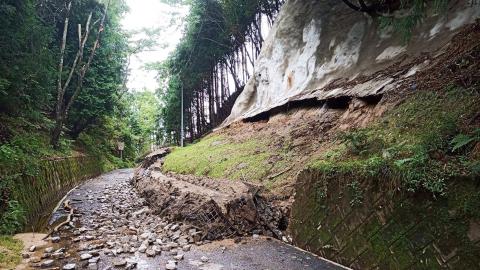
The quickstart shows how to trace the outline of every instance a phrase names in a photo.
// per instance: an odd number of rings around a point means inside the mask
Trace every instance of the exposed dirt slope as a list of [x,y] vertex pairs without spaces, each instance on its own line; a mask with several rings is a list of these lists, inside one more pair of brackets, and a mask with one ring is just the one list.
[[[275,194],[277,198],[286,201],[294,192],[293,186],[298,172],[311,162],[329,153],[336,147],[343,134],[356,129],[366,127],[380,120],[385,113],[395,108],[411,96],[421,92],[434,92],[450,87],[471,88],[480,77],[479,71],[480,39],[480,23],[466,26],[454,37],[449,45],[443,48],[443,53],[434,57],[418,58],[416,62],[427,64],[426,69],[407,77],[403,75],[409,72],[408,68],[402,69],[395,67],[381,71],[382,74],[388,74],[396,80],[396,88],[381,95],[376,95],[363,98],[351,97],[321,101],[313,100],[291,103],[253,118],[248,121],[238,122],[212,133],[198,142],[181,149],[175,149],[165,159],[164,170],[171,172],[200,175],[216,178],[226,178],[252,182],[265,186]],[[385,76],[378,74],[374,76]]]

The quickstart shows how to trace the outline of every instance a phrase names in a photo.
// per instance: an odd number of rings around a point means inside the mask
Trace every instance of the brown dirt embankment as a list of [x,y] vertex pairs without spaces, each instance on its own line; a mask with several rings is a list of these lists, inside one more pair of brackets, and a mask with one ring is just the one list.
[[286,229],[285,214],[280,208],[274,206],[262,195],[263,191],[261,186],[240,182],[225,180],[216,180],[202,177],[167,174],[161,173],[161,166],[163,158],[170,150],[161,149],[148,156],[140,168],[136,170],[133,180],[135,186],[150,206],[157,213],[173,221],[182,221],[195,226],[203,233],[198,238],[212,240],[230,237],[246,235],[254,233],[273,236],[281,239],[283,235],[282,230]]

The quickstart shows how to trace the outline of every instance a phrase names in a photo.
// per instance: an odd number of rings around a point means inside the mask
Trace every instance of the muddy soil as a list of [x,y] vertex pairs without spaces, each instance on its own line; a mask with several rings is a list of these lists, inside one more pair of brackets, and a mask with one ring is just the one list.
[[[72,222],[47,239],[47,244],[43,243],[30,252],[31,245],[27,243],[23,265],[18,269],[188,269],[301,269],[341,269],[340,267],[300,250],[272,238],[255,235],[251,237],[237,237],[233,239],[214,242],[202,239],[203,232],[194,226],[178,221],[170,222],[166,216],[157,215],[139,195],[130,182],[134,170],[119,170],[88,181],[71,192],[66,198],[74,209],[74,214]],[[58,224],[58,220],[64,220],[67,213],[62,207],[53,214],[51,224]]]

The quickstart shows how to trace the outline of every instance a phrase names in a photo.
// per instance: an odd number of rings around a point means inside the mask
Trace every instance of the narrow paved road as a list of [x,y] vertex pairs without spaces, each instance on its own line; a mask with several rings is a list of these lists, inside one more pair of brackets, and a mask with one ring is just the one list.
[[[343,269],[311,254],[299,250],[276,240],[262,237],[252,237],[211,242],[202,242],[194,238],[197,234],[196,229],[180,223],[170,223],[155,214],[148,208],[129,183],[133,169],[115,171],[90,180],[70,192],[65,200],[69,200],[75,211],[73,222],[52,238],[46,246],[38,247],[36,251],[30,253],[30,264],[36,267],[64,269],[155,269],[217,270],[226,269],[264,270],[268,269],[277,270],[283,269],[287,270],[304,269],[326,270]],[[51,223],[55,224],[66,218],[67,213],[62,207],[53,214]]]

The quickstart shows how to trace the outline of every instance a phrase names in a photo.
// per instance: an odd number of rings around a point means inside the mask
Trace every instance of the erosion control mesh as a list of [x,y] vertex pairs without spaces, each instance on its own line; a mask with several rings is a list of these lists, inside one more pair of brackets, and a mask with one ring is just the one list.
[[164,175],[160,169],[163,156],[169,151],[164,151],[162,155],[152,154],[136,172],[133,183],[155,212],[172,220],[186,223],[197,227],[200,231],[194,237],[199,239],[213,240],[251,234],[254,233],[272,236],[282,238],[282,231],[285,227],[285,215],[281,209],[276,207],[263,196],[261,187],[245,183],[226,180],[215,180],[201,177],[177,175]]

